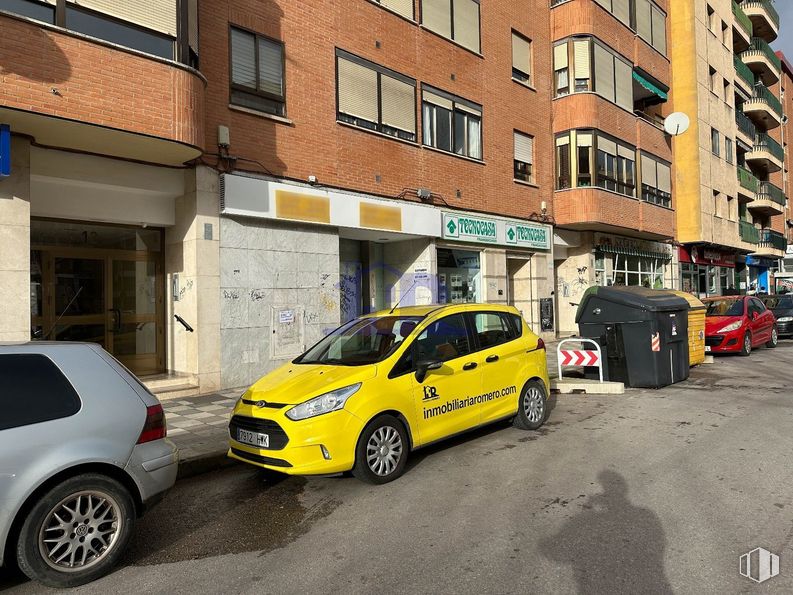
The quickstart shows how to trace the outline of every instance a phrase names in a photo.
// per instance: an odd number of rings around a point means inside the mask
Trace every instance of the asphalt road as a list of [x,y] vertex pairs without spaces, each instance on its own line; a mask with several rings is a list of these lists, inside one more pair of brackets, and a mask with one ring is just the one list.
[[[275,478],[241,466],[180,482],[173,493],[140,524],[124,565],[109,577],[75,591],[81,593],[483,593],[792,593],[793,581],[793,342],[783,342],[777,350],[758,350],[749,358],[728,357],[694,370],[688,382],[657,391],[630,390],[623,396],[560,396],[546,426],[537,433],[524,432],[503,424],[416,454],[404,478],[385,486],[371,487],[351,478]],[[760,586],[739,575],[739,556],[760,545],[780,556],[781,574]],[[0,589],[15,594],[49,592],[8,573],[0,575]]]

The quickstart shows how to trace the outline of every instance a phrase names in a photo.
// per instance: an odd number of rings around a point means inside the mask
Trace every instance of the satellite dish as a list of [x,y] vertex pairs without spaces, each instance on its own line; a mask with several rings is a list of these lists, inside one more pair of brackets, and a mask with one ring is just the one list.
[[684,112],[676,112],[669,115],[664,122],[664,129],[670,136],[677,136],[687,131],[690,125],[690,119]]

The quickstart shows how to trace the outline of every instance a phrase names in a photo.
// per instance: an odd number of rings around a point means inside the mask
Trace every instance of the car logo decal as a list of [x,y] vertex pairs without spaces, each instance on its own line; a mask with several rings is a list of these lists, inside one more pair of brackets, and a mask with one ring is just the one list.
[[267,406],[267,402],[263,400],[261,400],[257,402],[256,405],[258,408],[263,408]]

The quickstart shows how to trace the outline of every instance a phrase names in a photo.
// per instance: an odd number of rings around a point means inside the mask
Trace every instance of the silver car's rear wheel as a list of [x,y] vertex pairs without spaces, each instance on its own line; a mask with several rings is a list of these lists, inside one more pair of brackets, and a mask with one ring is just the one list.
[[86,570],[100,563],[115,548],[118,534],[123,528],[124,520],[118,503],[110,494],[100,491],[88,490],[69,495],[52,508],[41,527],[39,534],[39,549],[43,560],[52,568],[61,572],[73,572]]

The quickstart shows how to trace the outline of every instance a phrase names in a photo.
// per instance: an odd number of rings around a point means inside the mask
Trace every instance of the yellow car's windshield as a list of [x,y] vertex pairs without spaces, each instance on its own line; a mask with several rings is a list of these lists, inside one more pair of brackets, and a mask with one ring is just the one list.
[[368,317],[356,319],[340,327],[324,338],[293,362],[297,364],[356,365],[365,365],[379,362],[391,355],[398,347],[413,331],[422,318],[418,316],[388,316],[372,318]]

